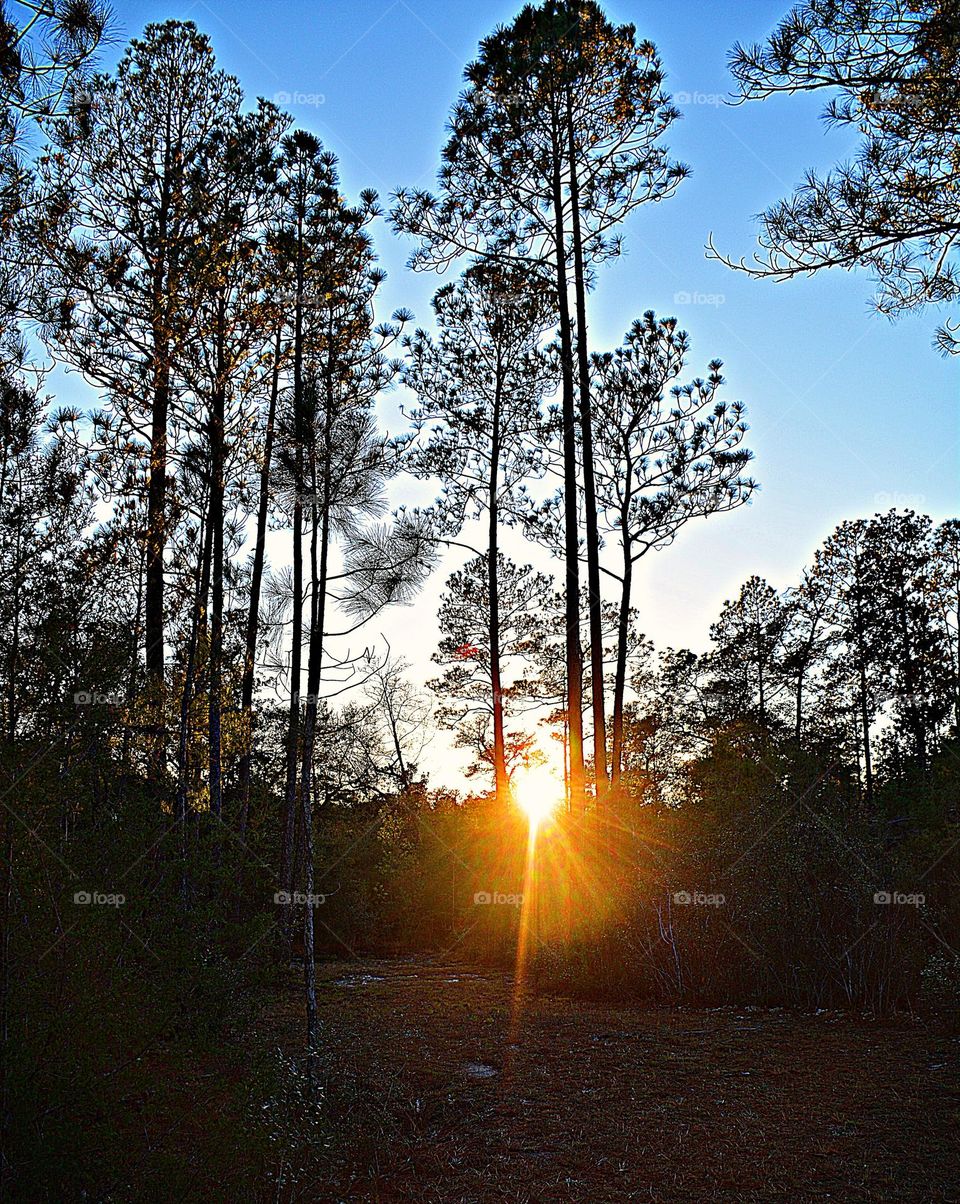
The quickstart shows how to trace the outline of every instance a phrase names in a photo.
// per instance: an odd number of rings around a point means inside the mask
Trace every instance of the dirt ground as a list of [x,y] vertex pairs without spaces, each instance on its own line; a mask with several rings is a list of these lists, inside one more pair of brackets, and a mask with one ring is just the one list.
[[[303,1186],[303,1199],[316,1201],[585,1202],[960,1201],[960,1037],[913,1019],[876,1020],[835,1013],[800,1015],[774,1009],[634,1010],[517,990],[511,975],[459,965],[402,959],[318,966],[328,1105],[336,1116],[338,1136],[321,1181]],[[271,1017],[272,1040],[294,1053],[302,1041],[301,977],[293,970],[280,1007]]]

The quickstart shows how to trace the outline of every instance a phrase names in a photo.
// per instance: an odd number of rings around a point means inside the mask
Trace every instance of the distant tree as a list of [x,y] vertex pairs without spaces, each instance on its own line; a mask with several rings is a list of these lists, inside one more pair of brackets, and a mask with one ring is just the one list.
[[938,741],[941,725],[951,708],[946,634],[938,624],[932,604],[932,521],[926,516],[892,510],[871,520],[867,532],[868,547],[877,567],[877,596],[875,604],[882,618],[882,657],[885,698],[891,703],[897,727],[909,733],[909,752],[914,764],[925,774]]
[[[768,209],[761,217],[761,254],[753,268],[735,264],[756,275],[783,279],[833,266],[869,268],[879,282],[877,310],[892,316],[928,303],[954,303],[960,294],[956,248],[958,225],[955,196],[960,135],[960,14],[955,0],[805,0],[795,5],[763,45],[735,46],[731,58],[741,100],[762,99],[780,93],[833,91],[824,113],[830,124],[853,127],[863,136],[855,160],[821,177],[811,171],[793,195]],[[936,335],[941,350],[956,354],[960,348],[949,320]]]
[[458,535],[465,521],[486,515],[485,555],[488,572],[490,679],[492,701],[494,788],[502,803],[508,792],[500,661],[499,545],[501,525],[515,520],[525,481],[542,471],[541,404],[553,384],[552,360],[540,349],[540,340],[551,319],[552,304],[545,288],[532,287],[529,275],[508,264],[488,263],[469,269],[460,284],[446,286],[433,298],[438,330],[436,341],[422,329],[406,341],[408,356],[402,379],[417,395],[419,404],[410,415],[415,431],[426,435],[424,442],[415,442],[405,456],[407,470],[420,477],[439,477],[443,484],[438,516],[441,531]]
[[401,792],[408,792],[414,783],[419,760],[432,735],[430,727],[433,709],[429,700],[408,676],[410,665],[405,659],[392,657],[388,654],[383,661],[372,665],[363,691],[371,706],[371,719],[379,734],[378,739],[385,750],[388,772]]
[[[518,692],[539,704],[537,709],[542,712],[541,722],[551,729],[553,737],[562,744],[565,767],[569,757],[569,724],[566,708],[565,655],[565,594],[553,591],[543,596],[534,642],[530,648],[529,667],[517,685]],[[605,600],[601,611],[604,687],[609,690],[613,685],[618,654],[620,626],[620,605]],[[628,673],[638,672],[650,649],[650,645],[637,628],[637,612],[631,608],[628,614],[625,643],[625,662]],[[558,537],[562,541],[560,524],[549,506],[535,510],[527,526],[528,535],[535,531],[539,543],[548,548],[555,547]],[[583,707],[583,726],[589,730],[594,688],[592,664],[584,676]],[[589,612],[587,591],[582,589],[579,612],[581,616],[581,641],[589,640]],[[557,509],[557,499],[553,499],[553,510]]]
[[775,725],[774,703],[781,688],[777,668],[786,619],[783,601],[775,589],[755,574],[744,583],[736,600],[726,602],[719,618],[711,627],[710,634],[715,647],[710,658],[711,691],[718,700],[728,721],[749,717],[756,721],[762,734],[769,732]]
[[[392,784],[389,767],[390,755],[374,711],[364,700],[357,698],[337,707],[322,702],[318,710],[314,739],[313,790],[320,818],[315,839],[322,846],[328,842],[335,844],[330,835],[333,808],[361,811],[379,808]],[[361,890],[369,884],[360,883]]]
[[[448,578],[446,592],[442,595],[439,616],[441,639],[432,659],[444,669],[442,676],[429,683],[438,698],[437,720],[457,733],[456,744],[476,750],[482,765],[492,771],[494,789],[498,787],[498,774],[504,773],[508,782],[514,765],[530,745],[526,733],[510,733],[506,728],[511,720],[542,707],[544,701],[535,691],[531,696],[526,677],[537,651],[542,627],[544,599],[551,595],[553,580],[529,566],[519,566],[500,553],[496,577],[499,599],[497,670],[499,674],[499,698],[494,697],[490,631],[489,571],[485,556],[478,556]],[[496,705],[504,723],[502,766],[497,763],[500,753],[491,737]]]
[[687,766],[705,751],[717,720],[715,702],[708,689],[708,655],[700,656],[688,650],[668,648],[660,652],[654,666],[643,665],[632,682],[637,699],[625,706],[621,792],[661,804],[676,801]]
[[829,648],[829,632],[827,618],[828,595],[821,581],[805,571],[800,585],[788,591],[784,597],[783,629],[781,638],[782,646],[777,673],[792,694],[794,716],[793,727],[794,739],[798,748],[802,745],[808,696],[816,687],[816,672],[821,668]]
[[871,728],[882,700],[882,618],[878,603],[879,588],[877,564],[868,541],[868,523],[865,519],[843,522],[817,551],[810,575],[827,596],[827,612],[833,647],[831,673],[834,706],[844,705],[844,697],[849,691],[852,711],[859,729],[858,746],[863,773],[864,799],[869,810],[874,801],[874,769],[871,742]]
[[947,519],[933,532],[932,597],[933,608],[939,622],[948,659],[953,705],[953,722],[955,734],[960,735],[960,519]]
[[597,494],[601,528],[616,538],[622,563],[617,571],[606,569],[620,584],[618,649],[613,695],[612,783],[618,784],[620,771],[634,567],[650,550],[668,546],[687,522],[736,508],[748,501],[756,486],[743,472],[753,455],[742,445],[746,430],[743,405],[718,399],[723,382],[719,360],[709,364],[709,378],[678,385],[690,344],[685,332],[677,332],[675,319],[659,319],[649,310],[629,331],[622,346],[614,352],[594,357],[593,407],[598,424],[595,446]]

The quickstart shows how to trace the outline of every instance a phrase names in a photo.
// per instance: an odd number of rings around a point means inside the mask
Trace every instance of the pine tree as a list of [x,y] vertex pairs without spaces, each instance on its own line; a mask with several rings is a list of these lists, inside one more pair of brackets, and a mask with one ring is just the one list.
[[[456,745],[473,749],[478,759],[471,768],[489,770],[497,800],[503,802],[501,774],[508,788],[513,771],[530,752],[530,738],[526,732],[509,732],[509,721],[543,708],[542,692],[530,688],[530,677],[541,643],[545,599],[552,596],[552,579],[528,566],[518,566],[501,552],[496,573],[491,575],[485,554],[474,558],[448,578],[438,614],[442,638],[432,658],[445,672],[429,684],[438,697],[437,720],[457,733]],[[491,647],[491,578],[497,582],[499,622],[496,629],[497,647]],[[499,745],[493,731],[497,712],[502,726]],[[493,687],[495,672],[499,683],[498,692]]]
[[501,525],[515,521],[525,481],[541,471],[541,404],[554,382],[550,359],[540,348],[540,340],[551,319],[551,306],[546,289],[531,289],[528,276],[511,265],[488,264],[470,269],[459,285],[442,288],[433,301],[439,333],[436,342],[422,329],[406,341],[408,360],[402,379],[418,396],[419,405],[410,415],[415,431],[425,437],[405,454],[406,469],[419,477],[439,477],[443,484],[438,517],[441,531],[457,536],[466,520],[486,516],[486,545],[489,667],[492,706],[494,786],[498,800],[505,804],[508,793],[500,655],[499,546]]
[[[206,167],[222,129],[237,117],[242,99],[236,80],[217,69],[209,42],[191,23],[169,22],[151,26],[129,46],[114,76],[96,76],[90,85],[97,104],[56,126],[56,145],[40,163],[41,215],[36,232],[46,261],[36,302],[44,321],[44,334],[61,358],[106,392],[117,414],[121,437],[136,444],[145,428],[149,459],[144,626],[146,668],[160,716],[164,681],[164,565],[169,529],[167,475],[176,450],[170,441],[176,401],[176,361],[190,339],[208,289],[194,265],[211,202]],[[158,773],[164,765],[164,734],[158,717],[154,761]]]
[[[955,302],[960,294],[960,276],[956,260],[956,175],[960,128],[960,25],[955,0],[892,0],[888,3],[864,3],[860,0],[801,0],[763,44],[734,47],[731,58],[741,100],[763,99],[781,93],[828,92],[824,115],[831,124],[856,130],[862,137],[854,159],[823,175],[810,171],[800,188],[761,214],[760,251],[753,265],[727,263],[757,275],[780,280],[833,267],[865,266],[880,284],[875,303],[879,312],[894,315],[925,305]],[[937,343],[943,352],[960,353],[954,325],[948,320],[937,333]]]
[[614,352],[594,357],[594,410],[597,418],[596,477],[601,528],[614,536],[619,545],[621,565],[613,574],[620,582],[620,630],[613,697],[612,781],[615,787],[620,777],[630,612],[636,563],[651,550],[668,546],[687,522],[733,509],[749,500],[756,484],[743,473],[753,455],[742,445],[746,430],[743,404],[719,400],[723,380],[720,361],[711,362],[707,379],[698,378],[688,384],[677,384],[690,346],[685,332],[677,331],[675,319],[658,319],[649,310],[629,331],[622,346]]
[[[422,240],[411,261],[413,268],[442,267],[463,253],[532,260],[554,273],[559,326],[564,495],[571,796],[578,811],[585,806],[582,724],[582,653],[579,634],[579,489],[576,429],[579,423],[584,449],[584,496],[594,678],[602,682],[598,537],[593,490],[585,298],[591,267],[619,253],[620,243],[613,230],[638,203],[668,197],[687,170],[670,162],[658,140],[677,114],[661,90],[662,72],[653,46],[635,42],[633,26],[611,27],[596,4],[548,0],[540,7],[526,6],[514,22],[482,41],[479,58],[466,69],[468,87],[454,109],[439,178],[440,194],[400,190],[393,216],[396,227]],[[596,782],[601,795],[606,786],[605,721],[602,688],[594,699]],[[569,295],[571,283],[576,295],[572,310]]]

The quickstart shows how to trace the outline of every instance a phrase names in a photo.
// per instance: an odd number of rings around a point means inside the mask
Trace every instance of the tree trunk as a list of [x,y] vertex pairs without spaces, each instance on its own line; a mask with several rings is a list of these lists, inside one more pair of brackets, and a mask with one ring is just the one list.
[[155,727],[150,770],[157,781],[164,776],[166,735],[164,717],[164,561],[166,541],[166,473],[167,469],[171,347],[167,321],[171,283],[168,240],[171,204],[180,170],[180,164],[170,142],[171,129],[168,112],[157,229],[157,245],[161,249],[153,268],[151,283],[152,335],[152,396],[146,546],[145,597],[144,601],[145,663],[150,706],[154,707]]
[[164,692],[164,560],[166,540],[165,511],[166,507],[167,431],[169,404],[169,375],[165,364],[156,364],[154,372],[154,385],[151,421],[150,461],[146,542],[146,570],[144,611],[146,672],[151,704],[154,712],[154,739],[150,766],[156,779],[163,777],[165,755]]
[[[316,973],[314,957],[314,916],[313,905],[314,877],[313,816],[313,766],[318,704],[323,654],[330,529],[330,495],[329,472],[325,472],[324,491],[320,522],[319,569],[314,558],[314,584],[308,664],[308,693],[304,728],[300,788],[299,792],[304,843],[304,876],[307,899],[304,914],[304,957],[307,1022],[307,1064],[311,1082],[315,1080],[318,1021],[316,993]],[[313,533],[316,537],[316,520]]]
[[253,749],[253,698],[257,636],[259,629],[259,609],[265,560],[266,529],[269,512],[269,487],[276,412],[279,390],[282,327],[278,325],[275,345],[271,387],[260,474],[256,533],[246,634],[244,670],[241,686],[241,704],[244,732],[244,748],[239,767],[241,798],[239,828],[241,839],[245,836],[249,815]]
[[281,888],[289,893],[293,888],[293,860],[295,836],[297,775],[300,725],[300,701],[303,625],[302,505],[298,488],[293,515],[293,602],[290,695],[288,718],[285,785],[281,849]]
[[858,614],[858,629],[857,634],[860,695],[860,713],[862,742],[864,754],[864,761],[866,800],[868,810],[872,810],[873,794],[873,781],[868,704],[867,680],[862,631],[860,627],[861,620]]
[[592,441],[592,421],[587,330],[585,270],[579,204],[579,186],[576,162],[576,153],[570,98],[567,94],[567,122],[572,234],[573,238],[577,349],[579,384],[579,409],[583,466],[583,482],[589,601],[588,606],[592,687],[591,691],[594,745],[594,776],[597,801],[603,803],[608,785],[602,618],[599,553],[600,545]]
[[294,314],[293,399],[293,435],[295,442],[293,533],[293,604],[290,695],[282,839],[281,844],[281,890],[292,893],[296,821],[297,816],[296,797],[300,719],[300,697],[302,653],[303,599],[303,572],[302,553],[303,477],[304,472],[302,419],[304,248],[302,214],[298,214],[296,274],[296,298]]
[[908,725],[914,740],[914,753],[922,770],[925,771],[927,766],[927,733],[918,699],[920,693],[916,669],[916,660],[909,628],[907,586],[903,567],[896,569],[897,579],[897,605],[903,661],[902,667],[908,702],[906,708]]
[[576,421],[571,325],[565,259],[565,230],[561,173],[561,143],[556,125],[553,132],[553,176],[552,185],[555,225],[557,291],[561,350],[561,364],[564,476],[564,533],[566,572],[566,623],[567,701],[570,754],[569,777],[570,803],[573,813],[582,813],[586,807],[583,737],[582,692],[582,651],[580,642],[579,589],[579,541]]
[[618,622],[617,655],[614,690],[612,753],[612,793],[616,795],[622,773],[623,719],[626,679],[627,651],[629,635],[629,614],[632,590],[633,563],[629,541],[624,532],[623,539],[623,574]]
[[212,531],[211,626],[209,658],[208,729],[209,777],[208,782],[210,811],[219,820],[222,812],[222,768],[221,725],[223,666],[224,548],[226,451],[225,438],[225,374],[223,321],[224,313],[220,302],[218,317],[217,340],[216,379],[213,395],[210,429],[211,447],[211,479],[209,523]]
[[498,375],[494,403],[488,509],[489,524],[488,535],[488,580],[490,664],[492,695],[494,740],[494,784],[497,803],[505,806],[510,795],[506,764],[501,667],[498,563],[499,541],[497,496],[499,480],[501,385],[498,364]]
[[180,709],[178,754],[177,793],[175,812],[175,819],[180,829],[180,846],[181,858],[186,856],[186,823],[188,806],[189,776],[189,714],[194,692],[197,648],[200,630],[207,602],[204,582],[208,580],[212,533],[208,518],[204,515],[201,521],[199,552],[195,576],[194,603],[181,696]]

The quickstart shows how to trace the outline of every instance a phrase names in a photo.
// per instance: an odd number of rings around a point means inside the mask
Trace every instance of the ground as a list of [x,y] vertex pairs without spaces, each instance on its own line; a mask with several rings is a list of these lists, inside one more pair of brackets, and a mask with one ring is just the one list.
[[[960,1036],[915,1019],[878,1020],[835,1013],[808,1015],[761,1009],[659,1010],[625,1008],[517,990],[511,974],[419,959],[323,964],[319,992],[329,1106],[336,1116],[339,1136],[323,1173],[296,1197],[311,1201],[523,1202],[562,1201],[605,1202],[960,1201]],[[302,980],[294,971],[264,1035],[294,1053],[302,1039]]]

